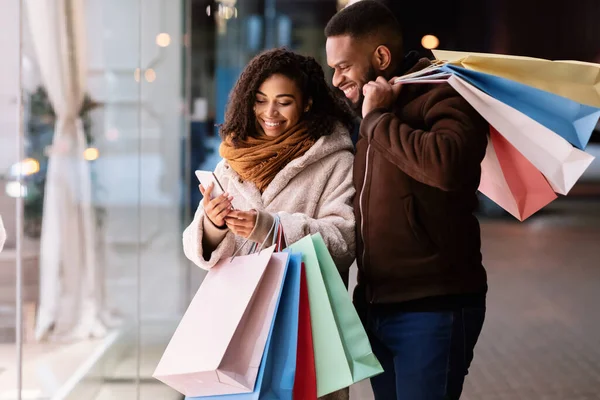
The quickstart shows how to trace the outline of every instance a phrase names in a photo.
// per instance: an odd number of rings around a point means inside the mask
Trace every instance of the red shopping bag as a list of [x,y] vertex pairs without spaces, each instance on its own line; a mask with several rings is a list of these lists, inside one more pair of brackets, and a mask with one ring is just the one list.
[[310,312],[307,281],[303,262],[302,267],[300,293],[299,324],[298,344],[297,355],[297,361],[294,388],[293,389],[293,398],[300,400],[310,400],[317,399],[317,394],[316,375],[314,353]]
[[482,170],[479,190],[496,203],[521,221],[526,219],[557,198],[556,194],[542,173],[505,138],[494,127],[490,126],[490,135],[486,155],[481,165]]

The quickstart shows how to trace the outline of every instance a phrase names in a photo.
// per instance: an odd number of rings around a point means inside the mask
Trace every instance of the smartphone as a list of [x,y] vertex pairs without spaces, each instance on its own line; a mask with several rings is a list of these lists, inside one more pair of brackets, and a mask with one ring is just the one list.
[[212,171],[208,171],[196,170],[195,173],[198,179],[205,189],[213,182],[213,188],[211,194],[211,200],[225,193],[224,189],[214,173]]

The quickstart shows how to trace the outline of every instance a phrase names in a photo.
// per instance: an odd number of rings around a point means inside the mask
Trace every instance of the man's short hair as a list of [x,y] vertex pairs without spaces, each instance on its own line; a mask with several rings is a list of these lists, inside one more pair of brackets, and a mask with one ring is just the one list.
[[[374,0],[361,0],[343,9],[333,16],[325,28],[325,37],[342,36],[349,36],[358,39],[364,39],[377,41],[377,45],[385,45],[393,52],[402,53],[402,31],[399,23],[390,10],[383,4]],[[396,54],[397,57],[401,57],[401,54]]]

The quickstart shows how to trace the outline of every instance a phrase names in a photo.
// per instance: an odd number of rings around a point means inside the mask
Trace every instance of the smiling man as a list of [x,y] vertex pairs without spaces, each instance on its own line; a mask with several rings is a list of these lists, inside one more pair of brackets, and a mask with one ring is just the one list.
[[473,214],[477,205],[476,193],[481,175],[480,164],[485,154],[487,142],[487,123],[447,84],[428,84],[392,85],[394,77],[421,70],[432,63],[413,53],[403,57],[402,32],[397,21],[386,7],[374,0],[362,0],[342,10],[333,17],[325,29],[328,65],[334,69],[333,85],[341,90],[356,112],[362,117],[354,167],[354,182],[357,193],[354,202],[357,226],[358,286],[354,294],[355,304],[367,329],[374,352],[384,367],[385,373],[371,380],[376,399],[438,400],[459,399],[484,320],[487,280],[482,261],[479,223]]

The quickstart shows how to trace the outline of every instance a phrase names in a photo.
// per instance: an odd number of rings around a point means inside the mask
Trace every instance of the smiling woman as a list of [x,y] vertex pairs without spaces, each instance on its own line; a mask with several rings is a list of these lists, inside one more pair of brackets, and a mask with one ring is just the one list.
[[[256,96],[256,101],[254,110],[258,124],[259,124],[266,136],[274,137],[278,136],[298,123],[302,117],[303,99],[299,88],[293,80],[281,74],[275,74],[265,80],[258,89]],[[309,99],[308,103],[304,111],[308,113],[312,100]]]
[[306,57],[285,49],[273,49],[256,56],[245,68],[232,92],[227,109],[225,122],[221,127],[222,144],[220,150],[223,159],[214,171],[226,193],[212,200],[210,194],[212,187],[200,188],[204,198],[197,211],[194,220],[184,233],[184,251],[189,258],[202,268],[209,269],[221,259],[230,256],[248,240],[259,244],[269,237],[269,232],[274,220],[278,218],[290,244],[309,234],[321,233],[343,276],[346,275],[354,256],[354,216],[352,206],[354,191],[352,183],[353,148],[348,129],[354,117],[344,101],[337,96],[327,84],[321,66],[311,57]]
[[248,137],[257,138],[267,133],[265,119],[271,126],[280,122],[287,121],[283,130],[288,130],[298,124],[304,124],[308,135],[315,139],[332,133],[335,125],[341,123],[349,127],[353,117],[345,102],[332,91],[325,80],[322,67],[311,57],[306,57],[282,48],[264,51],[252,59],[244,69],[231,93],[226,111],[225,120],[220,130],[221,137],[234,143],[243,141]]

